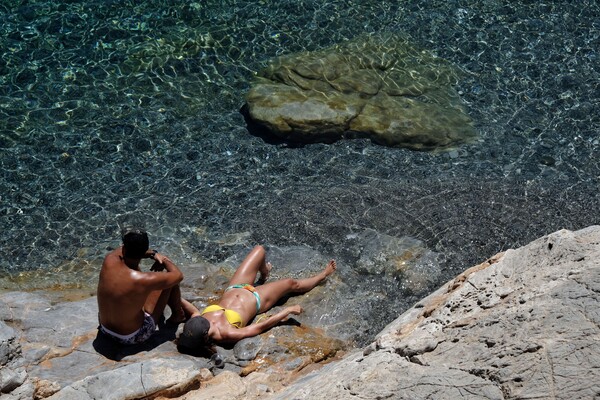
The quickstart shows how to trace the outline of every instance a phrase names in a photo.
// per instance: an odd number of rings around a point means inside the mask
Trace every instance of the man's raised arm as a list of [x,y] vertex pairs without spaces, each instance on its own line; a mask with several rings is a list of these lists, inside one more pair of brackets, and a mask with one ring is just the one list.
[[143,274],[144,283],[152,290],[161,290],[172,287],[180,283],[183,279],[183,274],[175,264],[167,257],[159,253],[155,252],[152,257],[155,261],[150,270],[155,272],[166,271],[163,273],[147,273]]

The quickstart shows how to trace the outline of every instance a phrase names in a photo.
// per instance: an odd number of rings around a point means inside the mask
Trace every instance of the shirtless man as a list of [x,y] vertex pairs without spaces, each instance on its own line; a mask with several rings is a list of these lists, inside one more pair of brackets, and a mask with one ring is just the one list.
[[260,271],[260,282],[266,281],[272,265],[265,262],[265,249],[261,246],[256,246],[244,260],[238,268],[218,303],[208,306],[201,312],[195,307],[178,340],[179,349],[183,352],[197,353],[216,343],[234,343],[243,339],[261,334],[289,317],[290,314],[299,314],[304,310],[298,305],[290,306],[260,322],[246,326],[257,314],[266,312],[270,309],[283,297],[289,294],[296,294],[305,293],[311,290],[324,280],[336,270],[336,264],[334,260],[330,261],[321,272],[308,278],[300,279],[284,279],[254,287],[253,285]]
[[[105,258],[100,273],[97,294],[99,313],[100,330],[121,344],[135,344],[144,342],[153,334],[167,304],[171,309],[172,315],[169,322],[179,323],[185,319],[184,307],[193,306],[181,298],[179,283],[183,280],[183,275],[174,263],[167,257],[155,251],[149,250],[149,242],[146,232],[139,230],[130,230],[123,235],[123,245],[109,253]],[[150,258],[155,260],[150,272],[140,272],[140,263],[143,258]]]

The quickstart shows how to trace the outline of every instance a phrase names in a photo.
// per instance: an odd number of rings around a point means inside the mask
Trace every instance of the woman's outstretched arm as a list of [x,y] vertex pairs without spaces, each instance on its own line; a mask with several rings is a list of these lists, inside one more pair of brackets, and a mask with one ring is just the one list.
[[299,315],[303,310],[300,305],[294,305],[286,308],[258,323],[247,326],[243,328],[228,330],[226,333],[222,334],[222,340],[229,342],[236,342],[246,338],[256,336],[268,330],[288,318],[290,314]]

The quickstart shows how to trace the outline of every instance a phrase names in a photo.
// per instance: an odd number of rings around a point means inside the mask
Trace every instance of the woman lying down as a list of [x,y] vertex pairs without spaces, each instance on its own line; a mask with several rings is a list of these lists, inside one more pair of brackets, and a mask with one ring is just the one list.
[[[268,311],[283,297],[292,294],[300,294],[308,292],[322,282],[337,269],[334,259],[330,261],[320,273],[305,279],[293,279],[289,278],[267,283],[268,276],[272,267],[265,259],[265,249],[261,246],[256,246],[246,257],[235,272],[223,294],[217,304],[210,305],[200,312],[197,308],[189,303],[185,304],[187,314],[191,316],[184,326],[183,331],[179,337],[178,344],[180,351],[187,353],[197,353],[205,351],[214,344],[233,343],[262,333],[288,318],[290,314],[298,315],[304,310],[298,305],[290,306],[275,314],[255,324],[247,325],[256,315]],[[260,275],[259,283],[265,283],[256,287],[253,286],[259,271]]]

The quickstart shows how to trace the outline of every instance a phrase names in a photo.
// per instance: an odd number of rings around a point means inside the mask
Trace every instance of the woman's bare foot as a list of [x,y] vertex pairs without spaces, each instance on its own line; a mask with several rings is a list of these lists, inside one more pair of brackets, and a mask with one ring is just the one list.
[[337,267],[336,265],[336,261],[333,259],[331,260],[330,260],[326,266],[323,271],[326,277],[330,275],[334,272],[335,272]]
[[260,278],[259,278],[257,283],[262,284],[266,282],[270,274],[271,268],[272,270],[272,265],[270,262],[266,262],[262,268],[260,270]]

